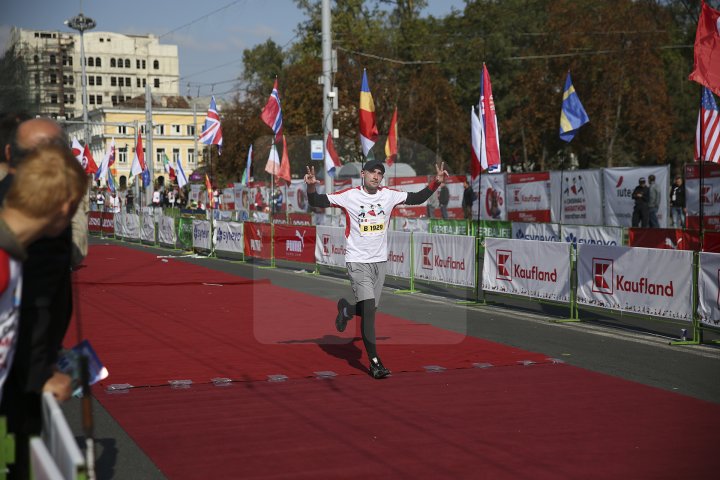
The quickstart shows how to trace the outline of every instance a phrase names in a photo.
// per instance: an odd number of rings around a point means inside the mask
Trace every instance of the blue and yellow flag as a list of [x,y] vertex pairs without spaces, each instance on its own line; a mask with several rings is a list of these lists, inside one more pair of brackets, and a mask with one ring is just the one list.
[[563,98],[560,122],[560,138],[569,143],[574,137],[580,127],[589,122],[589,118],[573,86],[569,71],[568,73],[563,93]]

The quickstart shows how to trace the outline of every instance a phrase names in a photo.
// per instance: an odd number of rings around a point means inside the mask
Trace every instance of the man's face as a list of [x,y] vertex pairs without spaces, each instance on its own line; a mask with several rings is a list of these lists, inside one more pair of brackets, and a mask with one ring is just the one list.
[[371,171],[367,171],[363,170],[362,173],[365,185],[373,189],[377,189],[380,185],[383,179],[384,175],[380,169],[376,168]]
[[678,176],[675,180],[675,184],[678,186],[680,186],[682,183],[682,179],[679,177]]

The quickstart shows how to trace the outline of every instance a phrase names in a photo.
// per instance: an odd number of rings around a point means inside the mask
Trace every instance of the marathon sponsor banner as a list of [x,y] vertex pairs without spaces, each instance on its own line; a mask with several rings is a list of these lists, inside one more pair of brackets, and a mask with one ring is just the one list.
[[176,242],[175,221],[173,217],[162,215],[160,218],[158,235],[159,243],[166,245],[175,246]]
[[[466,176],[456,175],[447,177],[446,184],[449,191],[448,217],[454,219],[463,219],[463,214],[462,209],[463,181]],[[415,177],[391,177],[386,179],[390,188],[410,192],[417,192],[428,186],[435,176],[417,176]],[[405,217],[414,218],[426,217],[427,213],[426,202],[418,206],[398,205],[394,211],[397,215]],[[441,218],[441,214],[439,206],[435,209],[434,218]],[[437,196],[440,189],[433,194]]]
[[268,223],[261,223],[247,222],[243,224],[244,226],[244,253],[246,256],[266,259],[271,259],[271,225]]
[[199,184],[190,184],[190,187],[189,198],[191,202],[199,203],[200,201],[200,193],[201,185]]
[[236,253],[244,253],[244,247],[243,234],[244,228],[242,223],[219,221],[214,223],[215,228],[213,232],[213,243],[217,251],[231,252]]
[[304,180],[293,180],[287,190],[287,210],[290,212],[307,212],[309,205],[307,197],[306,188]]
[[103,233],[111,235],[114,235],[115,231],[114,230],[114,213],[110,212],[102,212],[102,226],[101,228]]
[[135,240],[139,240],[141,235],[140,218],[138,214],[127,214],[125,217],[125,231],[127,238]]
[[574,244],[572,245],[585,244],[615,246],[621,246],[623,243],[623,229],[619,227],[585,226],[576,225],[561,225],[561,241]]
[[297,212],[293,212],[288,214],[288,220],[290,225],[303,226],[312,226],[313,224],[312,219],[312,215],[308,213]]
[[550,185],[550,172],[537,172],[535,173],[526,173],[508,174],[506,187],[508,220],[524,222],[551,222]]
[[344,233],[345,229],[340,227],[326,226],[316,226],[316,233],[315,261],[319,264],[337,267],[345,267],[346,239]]
[[495,174],[483,174],[473,181],[472,186],[474,192],[479,192],[472,206],[472,219],[478,219],[478,208],[480,208],[479,217],[482,220],[507,220],[507,212],[505,195],[506,187],[506,173],[497,173]]
[[701,323],[715,327],[720,327],[720,254],[714,253],[700,253],[700,265],[698,281],[699,304],[698,309],[698,313]]
[[699,229],[700,223],[700,198],[702,198],[703,210],[703,220],[704,228],[708,230],[720,231],[720,165],[705,161],[703,171],[703,184],[702,193],[700,190],[700,172],[698,164],[693,164],[685,165],[685,177],[687,220],[687,227],[695,229]]
[[413,234],[414,262],[414,278],[425,280],[469,287],[474,287],[476,283],[475,263],[475,237],[465,236],[434,234],[418,234]]
[[118,238],[126,238],[125,225],[124,215],[122,212],[114,214],[114,218],[115,236]]
[[577,273],[578,279],[577,304],[688,321],[692,321],[693,252],[614,246],[586,245],[577,245]]
[[102,229],[102,216],[100,211],[90,211],[88,214],[88,231],[91,233],[100,233]]
[[637,247],[662,249],[683,250],[700,250],[699,232],[693,230],[650,228],[630,228],[628,231],[628,246]]
[[316,235],[315,228],[316,227],[279,225],[274,225],[274,254],[276,259],[280,259],[305,263],[315,263],[315,239]]
[[412,246],[412,233],[393,231],[388,232],[388,257],[386,271],[388,275],[404,278],[410,278],[411,274],[411,267],[410,254]]
[[232,191],[234,208],[237,210],[249,210],[250,206],[250,202],[248,196],[248,192],[244,185],[236,182],[237,183],[233,183]]
[[705,252],[720,253],[720,232],[704,232],[703,237],[703,251]]
[[505,238],[509,239],[512,238],[512,223],[507,221],[489,221],[485,220],[480,222],[478,229],[477,236],[481,238],[491,237],[496,238]]
[[464,220],[448,220],[432,219],[430,222],[430,233],[457,235],[469,235],[469,228],[468,221]]
[[393,218],[392,229],[396,231],[429,233],[430,220],[426,218],[411,218],[394,216]]
[[233,188],[223,188],[222,193],[221,208],[225,209],[232,210],[236,209],[235,204],[235,197]]
[[154,214],[151,209],[147,209],[143,211],[141,219],[142,223],[140,231],[140,241],[155,243],[155,233],[156,227],[155,225]]
[[552,172],[553,180],[551,194],[555,210],[557,205],[557,212],[554,211],[554,221],[565,224],[586,225],[603,225],[602,178],[602,170],[594,169],[592,170],[580,170]]
[[542,242],[529,242],[520,240],[487,238],[485,242],[485,250],[483,268],[482,289],[489,292],[518,295],[566,303],[570,302],[570,247],[565,243]]
[[192,224],[193,238],[193,248],[205,249],[206,250],[211,250],[211,225],[209,221],[201,220],[193,220]]
[[669,184],[669,166],[659,166],[657,167],[628,167],[603,169],[604,201],[604,225],[614,226],[631,227],[634,202],[632,195],[633,190],[638,186],[640,177],[646,178],[646,185],[650,186],[648,176],[655,175],[660,197],[660,207],[657,214],[660,227],[667,227]]
[[552,223],[534,223],[512,222],[512,238],[519,240],[551,241],[556,242],[560,241],[560,225]]

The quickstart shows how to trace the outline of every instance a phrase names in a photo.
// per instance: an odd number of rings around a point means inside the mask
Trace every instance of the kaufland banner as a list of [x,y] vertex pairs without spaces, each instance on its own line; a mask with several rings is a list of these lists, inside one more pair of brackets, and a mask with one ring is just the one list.
[[230,252],[235,253],[244,253],[243,231],[243,223],[231,222],[216,221],[213,233],[213,241],[216,251]]
[[344,228],[340,227],[326,226],[316,226],[315,260],[319,264],[337,267],[345,267],[346,239],[344,235]]
[[716,327],[720,326],[720,254],[714,253],[700,253],[700,269],[698,281],[699,297],[699,305],[698,312],[701,322],[707,325]]
[[410,254],[412,234],[407,232],[391,231],[388,234],[388,257],[386,269],[386,274],[397,277],[406,278],[410,278],[411,270]]
[[602,171],[598,169],[592,170],[556,171],[551,172],[551,196],[553,205],[552,212],[553,221],[565,224],[584,225],[603,225],[602,190]]
[[483,174],[479,176],[479,183],[478,179],[474,180],[473,187],[473,192],[478,192],[478,183],[479,185],[479,200],[474,201],[472,207],[473,220],[478,218],[478,208],[480,208],[480,219],[485,220],[507,220],[507,212],[505,195],[506,181],[506,173],[498,173],[496,174]]
[[174,217],[167,216],[165,215],[161,215],[159,224],[158,239],[159,243],[170,246],[174,247],[176,243],[175,221]]
[[640,177],[645,178],[647,187],[649,184],[649,175],[656,175],[655,183],[659,189],[660,206],[657,214],[660,227],[667,227],[669,184],[669,165],[654,167],[628,167],[603,169],[604,199],[604,225],[614,226],[631,227],[634,204],[632,197],[633,190],[638,186]]
[[488,292],[518,295],[566,303],[570,302],[570,248],[566,243],[552,242],[527,242],[529,241],[486,238],[483,268],[482,289]]
[[142,214],[142,227],[140,233],[140,237],[141,241],[153,243],[155,242],[155,224],[154,213],[150,210],[144,210]]
[[207,250],[211,250],[211,227],[210,222],[202,220],[193,220],[193,248],[198,248]]
[[549,241],[556,242],[560,241],[560,225],[552,223],[534,223],[512,222],[512,238],[519,240]]
[[580,244],[577,248],[577,273],[578,277],[577,302],[583,305],[688,321],[692,321],[692,274],[693,252],[686,251],[651,249],[635,247],[607,246]]
[[612,246],[618,246],[622,245],[623,239],[623,229],[619,227],[585,226],[579,225],[562,225],[561,230],[561,241],[573,244],[573,245],[584,244]]
[[437,234],[428,234],[414,233],[413,237],[414,259],[414,272],[415,278],[431,281],[470,287],[474,287],[476,283],[475,262],[475,237]]
[[506,187],[508,219],[512,221],[529,222],[551,222],[550,172],[538,172],[536,173],[528,173],[508,174]]
[[720,165],[708,162],[705,162],[703,172],[703,185],[702,194],[700,191],[699,170],[698,165],[685,165],[687,224],[688,228],[699,229],[700,221],[699,204],[699,198],[702,198],[703,204],[703,210],[704,228],[711,230],[720,230]]

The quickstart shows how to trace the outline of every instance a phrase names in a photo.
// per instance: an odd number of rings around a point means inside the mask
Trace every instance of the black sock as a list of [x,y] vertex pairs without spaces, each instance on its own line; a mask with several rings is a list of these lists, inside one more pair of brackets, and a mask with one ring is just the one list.
[[343,313],[347,315],[347,316],[354,317],[358,312],[358,308],[359,302],[356,306],[356,304],[348,304],[348,305]]
[[361,317],[361,329],[363,342],[367,353],[370,360],[377,356],[375,326],[375,299],[369,299],[358,303],[358,312]]

